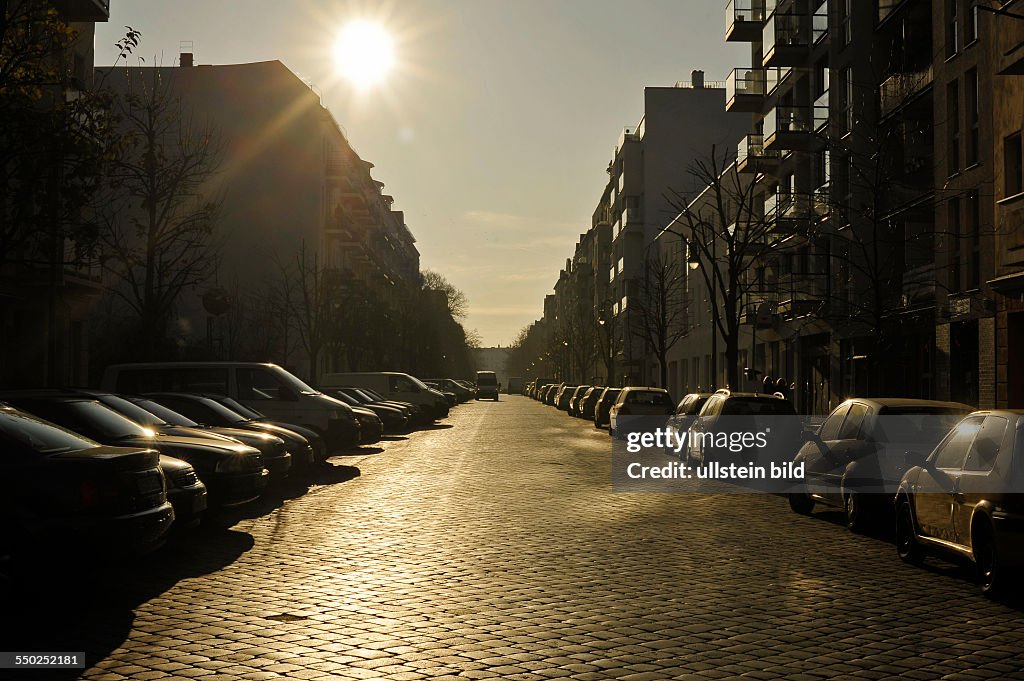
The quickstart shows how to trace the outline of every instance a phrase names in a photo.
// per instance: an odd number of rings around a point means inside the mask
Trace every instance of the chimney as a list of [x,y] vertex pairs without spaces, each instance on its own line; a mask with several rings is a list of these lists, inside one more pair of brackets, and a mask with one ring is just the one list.
[[181,52],[180,55],[180,67],[192,67],[194,64],[194,56],[192,52]]
[[693,70],[691,74],[691,84],[694,89],[704,89],[704,70]]

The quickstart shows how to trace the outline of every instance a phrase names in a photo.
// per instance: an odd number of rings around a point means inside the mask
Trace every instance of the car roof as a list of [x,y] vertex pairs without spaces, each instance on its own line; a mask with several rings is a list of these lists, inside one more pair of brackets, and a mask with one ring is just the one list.
[[853,402],[858,402],[881,407],[927,407],[925,406],[952,408],[965,408],[969,410],[975,409],[969,405],[957,402],[909,398],[888,397],[876,398],[869,398],[855,397],[844,400],[844,403]]
[[41,388],[37,389],[9,390],[0,391],[0,401],[9,400],[30,399],[39,399],[67,401],[96,401],[94,396],[77,390],[50,388]]
[[627,391],[638,391],[642,390],[647,391],[652,391],[669,392],[665,388],[650,386],[628,386],[621,389]]

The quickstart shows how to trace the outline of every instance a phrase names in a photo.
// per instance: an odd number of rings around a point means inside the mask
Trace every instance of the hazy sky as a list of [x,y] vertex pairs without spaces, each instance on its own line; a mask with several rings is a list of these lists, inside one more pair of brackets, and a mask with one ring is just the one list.
[[[543,301],[580,234],[586,230],[607,177],[604,171],[622,126],[635,124],[642,113],[642,87],[689,80],[692,69],[704,69],[707,80],[723,80],[727,70],[750,59],[742,46],[723,43],[725,0],[401,0],[386,3],[316,0],[112,0],[110,23],[97,26],[96,64],[108,64],[114,57],[113,43],[129,25],[143,32],[139,53],[148,64],[176,65],[181,41],[192,41],[197,64],[228,64],[277,59],[318,88],[360,155],[375,164],[374,177],[384,182],[417,239],[422,267],[439,271],[467,294],[471,310],[465,326],[479,332],[485,345],[508,344],[520,328],[541,316]],[[342,26],[353,17],[378,19],[395,34],[397,65],[385,86],[359,94],[339,78],[331,49]]]

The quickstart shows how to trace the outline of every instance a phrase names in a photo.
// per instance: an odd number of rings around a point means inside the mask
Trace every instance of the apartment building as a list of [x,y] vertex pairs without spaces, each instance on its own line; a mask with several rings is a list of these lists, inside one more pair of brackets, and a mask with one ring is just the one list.
[[[69,235],[82,225],[78,215],[43,215],[31,238],[21,243],[6,243],[0,262],[0,357],[0,385],[21,386],[84,384],[88,381],[89,349],[87,321],[102,291],[99,264],[83,255]],[[66,52],[51,55],[57,70],[57,80],[35,107],[56,108],[73,101],[94,87],[93,74],[95,23],[109,21],[109,0],[64,0],[51,3],[61,20],[67,24],[75,36]],[[31,152],[39,155],[63,152],[45,148],[45,141]],[[58,198],[49,193],[39,204],[59,205]],[[23,206],[12,212],[23,215],[34,213],[32,206]],[[34,69],[33,63],[19,65],[24,69]]]
[[[373,164],[358,155],[330,111],[323,105],[319,93],[279,61],[224,65],[194,65],[191,54],[184,53],[179,67],[136,67],[103,70],[115,88],[144,87],[158,79],[193,121],[210,127],[223,149],[217,173],[203,193],[222,197],[217,236],[221,244],[216,279],[187,293],[180,302],[174,330],[183,345],[197,347],[209,354],[245,354],[245,350],[229,346],[240,334],[232,308],[207,304],[211,293],[222,292],[236,307],[284,266],[294,266],[302,253],[310,267],[314,261],[340,301],[370,300],[383,307],[400,304],[401,282],[419,286],[419,254],[402,212],[394,207],[394,199],[372,175]],[[273,352],[304,375],[312,375],[295,338]]]
[[995,256],[993,266],[993,278],[986,282],[993,292],[995,304],[995,399],[997,407],[1024,408],[1024,143],[1021,138],[1024,127],[1024,1],[1002,2],[1001,13],[984,16],[990,38],[986,46],[995,75],[992,79],[992,163],[993,171]]
[[608,276],[611,307],[610,314],[615,315],[619,336],[616,363],[623,385],[648,383],[653,368],[639,330],[636,313],[629,308],[629,300],[638,294],[652,243],[666,222],[678,212],[679,197],[699,191],[698,182],[691,172],[694,162],[731,152],[740,138],[749,131],[750,114],[725,112],[725,84],[705,82],[703,71],[693,71],[691,82],[679,82],[673,87],[646,87],[644,93],[644,113],[637,125],[623,129],[616,142],[607,170],[609,178],[594,212],[595,224],[606,224],[611,226],[611,250]]

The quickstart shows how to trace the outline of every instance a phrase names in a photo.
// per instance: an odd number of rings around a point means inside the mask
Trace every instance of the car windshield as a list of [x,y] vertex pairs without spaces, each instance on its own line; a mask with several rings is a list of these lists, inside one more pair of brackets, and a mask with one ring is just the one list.
[[5,440],[28,448],[40,454],[51,454],[99,447],[97,443],[53,424],[20,412],[5,410],[0,410],[0,441]]
[[141,408],[155,415],[167,423],[171,425],[183,427],[198,427],[201,425],[193,420],[156,402],[146,399],[139,399],[134,402]]
[[631,391],[626,399],[629,404],[636,404],[658,406],[672,406],[670,397],[666,392],[658,391]]
[[67,410],[74,415],[75,419],[87,424],[97,435],[99,439],[107,439],[116,440],[134,438],[146,438],[151,437],[153,433],[142,426],[97,401],[75,401],[67,404]]
[[360,389],[356,389],[355,392],[361,394],[366,397],[368,401],[385,401],[385,398],[374,390],[366,388],[362,388]]
[[734,398],[726,400],[721,412],[722,415],[762,415],[777,416],[796,415],[791,403],[787,400],[771,397],[763,398]]
[[305,395],[315,395],[320,393],[287,371],[276,365],[271,365],[269,368],[282,383],[285,384],[297,393]]
[[148,427],[157,428],[168,425],[170,423],[158,415],[117,395],[103,395],[96,397],[100,402],[126,417],[137,423]]
[[245,405],[230,397],[218,397],[218,401],[225,406],[241,415],[254,420],[260,420],[266,418],[265,415]]
[[352,406],[357,406],[363,403],[351,395],[339,390],[334,392],[330,395]]
[[208,411],[214,414],[225,423],[230,424],[240,424],[251,420],[242,415],[212,399],[204,397],[193,397],[192,400],[199,404]]

